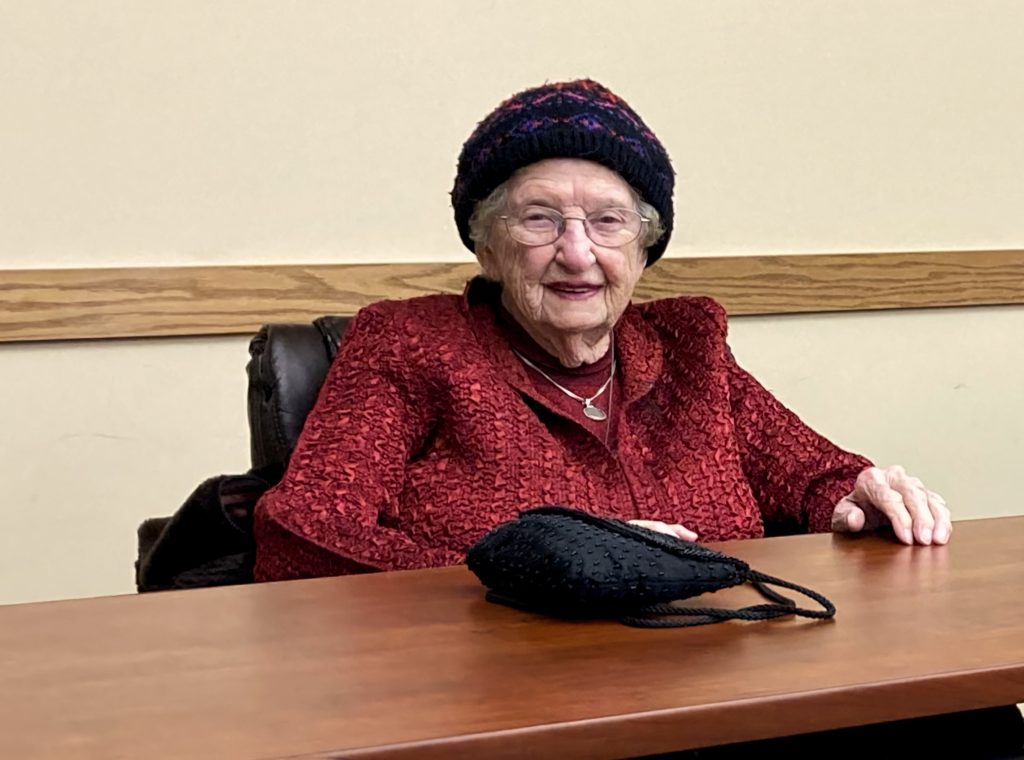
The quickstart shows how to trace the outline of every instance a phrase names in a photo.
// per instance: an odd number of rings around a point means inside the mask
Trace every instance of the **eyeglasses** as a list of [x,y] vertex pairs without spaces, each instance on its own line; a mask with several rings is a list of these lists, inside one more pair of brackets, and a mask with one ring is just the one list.
[[651,221],[633,210],[624,208],[607,208],[592,212],[583,217],[566,217],[553,209],[540,206],[527,206],[516,215],[506,215],[498,217],[504,221],[509,234],[514,240],[526,246],[534,247],[552,244],[565,233],[567,220],[582,221],[587,237],[596,244],[607,247],[620,247],[635,241],[639,236],[644,224]]

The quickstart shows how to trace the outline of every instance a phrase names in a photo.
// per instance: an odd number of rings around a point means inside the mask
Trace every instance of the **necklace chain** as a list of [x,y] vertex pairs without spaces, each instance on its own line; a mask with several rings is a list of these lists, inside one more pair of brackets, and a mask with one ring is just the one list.
[[514,348],[513,351],[525,364],[533,369],[566,395],[582,403],[585,416],[594,419],[604,419],[604,417],[592,417],[588,413],[588,409],[600,410],[593,405],[593,401],[600,397],[608,388],[613,380],[617,364],[616,360],[613,356],[609,377],[593,395],[588,398],[583,397],[564,387],[556,381],[542,369]]

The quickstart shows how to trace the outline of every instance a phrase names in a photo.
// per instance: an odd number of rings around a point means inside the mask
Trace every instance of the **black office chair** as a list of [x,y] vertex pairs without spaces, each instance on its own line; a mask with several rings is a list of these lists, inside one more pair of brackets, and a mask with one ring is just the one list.
[[247,366],[248,382],[248,415],[250,431],[251,462],[254,470],[284,470],[304,425],[307,416],[315,402],[328,369],[335,356],[349,321],[348,317],[324,316],[309,324],[270,324],[263,327],[251,341],[249,346],[250,360]]
[[280,480],[348,324],[349,317],[324,316],[308,324],[267,324],[250,340],[248,366],[248,413],[252,470],[243,475],[222,475],[203,481],[173,516],[147,519],[138,529],[138,558],[135,564],[137,589],[143,591],[251,583],[254,552],[252,529],[253,508],[263,492]]

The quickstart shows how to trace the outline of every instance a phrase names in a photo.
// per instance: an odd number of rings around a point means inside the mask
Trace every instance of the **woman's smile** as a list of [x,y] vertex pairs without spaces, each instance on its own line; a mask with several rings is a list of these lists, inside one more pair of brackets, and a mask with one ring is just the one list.
[[598,296],[603,290],[604,285],[564,281],[559,281],[545,284],[546,289],[558,297],[568,300],[586,300]]

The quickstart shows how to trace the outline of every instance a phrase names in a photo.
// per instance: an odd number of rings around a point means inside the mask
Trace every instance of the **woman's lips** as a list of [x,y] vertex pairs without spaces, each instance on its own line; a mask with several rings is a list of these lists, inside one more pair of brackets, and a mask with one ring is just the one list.
[[592,297],[599,293],[603,287],[602,285],[594,285],[583,283],[550,283],[545,286],[559,297],[571,300],[584,300]]

